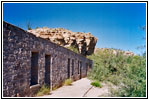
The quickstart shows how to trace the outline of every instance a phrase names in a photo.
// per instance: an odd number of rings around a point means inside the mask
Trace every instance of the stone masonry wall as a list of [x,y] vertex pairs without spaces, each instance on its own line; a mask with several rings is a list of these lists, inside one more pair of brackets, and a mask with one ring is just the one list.
[[[61,86],[64,81],[68,78],[68,67],[67,69],[68,63],[68,59],[70,59],[70,77],[74,80],[76,80],[86,76],[87,74],[87,70],[92,67],[92,61],[88,59],[81,55],[75,53],[65,48],[51,42],[47,40],[41,39],[43,38],[38,38],[32,34],[22,29],[8,23],[4,22],[3,23],[3,95],[4,97],[25,96],[33,96],[33,95],[45,82],[45,55],[49,55],[51,56],[50,71],[50,86],[52,90],[52,88]],[[31,56],[32,52],[37,52],[38,54],[38,84],[31,86],[30,87],[31,75]],[[74,74],[72,77],[72,60],[74,60]],[[78,74],[79,68],[81,64],[78,62],[82,62],[81,73]]]

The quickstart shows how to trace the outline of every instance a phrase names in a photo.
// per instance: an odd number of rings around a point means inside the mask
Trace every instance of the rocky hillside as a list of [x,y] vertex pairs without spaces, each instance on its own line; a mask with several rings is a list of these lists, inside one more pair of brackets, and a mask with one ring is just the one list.
[[103,51],[101,52],[106,51],[112,51],[112,53],[116,55],[120,52],[124,53],[123,54],[123,55],[130,56],[134,56],[135,54],[133,52],[129,51],[125,51],[116,49],[106,48],[95,48],[94,52],[95,54],[99,51]]
[[45,28],[40,28],[29,30],[27,31],[33,34],[37,37],[40,37],[51,41],[61,46],[66,47],[70,47],[72,46],[78,49],[79,53],[86,56],[86,55],[90,55],[90,54],[94,53],[94,49],[97,42],[97,38],[92,35],[91,34],[91,33],[74,32],[73,32],[69,30],[67,30],[63,28],[51,28],[43,27]]

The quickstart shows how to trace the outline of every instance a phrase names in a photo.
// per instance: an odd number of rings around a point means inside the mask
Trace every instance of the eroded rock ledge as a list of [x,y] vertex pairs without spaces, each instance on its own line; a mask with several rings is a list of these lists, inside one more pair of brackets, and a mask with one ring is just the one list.
[[64,47],[68,47],[72,46],[77,48],[80,54],[85,55],[85,56],[94,53],[95,46],[97,42],[97,38],[92,35],[91,34],[91,33],[74,32],[73,32],[69,30],[67,30],[63,28],[51,28],[43,27],[45,28],[40,28],[29,30],[27,31],[33,34],[37,37],[40,37],[51,41],[59,45]]

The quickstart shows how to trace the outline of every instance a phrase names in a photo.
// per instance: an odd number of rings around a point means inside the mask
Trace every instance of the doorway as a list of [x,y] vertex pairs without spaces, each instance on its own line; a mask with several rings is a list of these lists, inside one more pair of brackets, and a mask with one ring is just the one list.
[[80,80],[82,77],[82,62],[80,60]]
[[32,52],[31,57],[31,75],[30,86],[38,84],[38,52]]
[[67,69],[68,75],[67,73],[68,76],[66,77],[70,78],[70,58],[68,58],[68,62]]
[[51,64],[51,56],[49,55],[45,55],[45,85],[50,86],[50,70],[51,66],[50,68]]

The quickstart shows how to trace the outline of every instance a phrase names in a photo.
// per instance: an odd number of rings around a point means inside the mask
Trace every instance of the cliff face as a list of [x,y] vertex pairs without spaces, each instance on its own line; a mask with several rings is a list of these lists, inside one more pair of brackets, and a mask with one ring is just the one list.
[[80,54],[85,55],[85,56],[94,53],[94,49],[97,42],[97,38],[90,34],[90,33],[74,32],[67,30],[63,28],[48,28],[44,27],[46,28],[39,28],[31,30],[29,30],[27,31],[37,36],[38,37],[40,37],[51,41],[59,45],[64,47],[68,47],[72,46],[77,48]]

